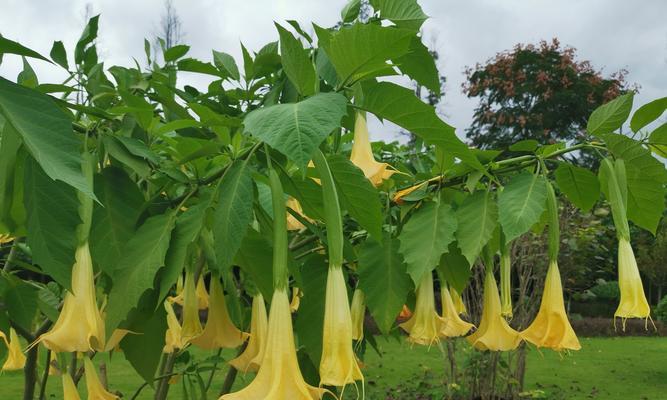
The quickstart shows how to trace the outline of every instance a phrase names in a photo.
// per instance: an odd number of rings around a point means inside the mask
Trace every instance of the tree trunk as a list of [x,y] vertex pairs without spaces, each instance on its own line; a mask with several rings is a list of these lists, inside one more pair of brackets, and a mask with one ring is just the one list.
[[37,379],[37,370],[38,346],[33,346],[28,352],[26,358],[26,362],[24,368],[24,389],[23,400],[34,400],[35,387]]

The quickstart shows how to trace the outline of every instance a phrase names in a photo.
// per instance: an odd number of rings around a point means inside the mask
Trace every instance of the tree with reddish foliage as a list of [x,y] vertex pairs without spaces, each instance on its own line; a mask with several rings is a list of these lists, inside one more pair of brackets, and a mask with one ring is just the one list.
[[542,144],[550,144],[562,141],[575,141],[584,134],[587,119],[593,110],[627,90],[625,79],[627,71],[622,70],[605,77],[587,61],[577,61],[575,48],[561,46],[556,38],[550,43],[543,41],[536,45],[519,44],[510,51],[501,52],[485,64],[466,69],[467,80],[463,85],[463,91],[469,97],[477,97],[481,100],[475,111],[472,124],[467,131],[467,136],[475,146],[482,148],[506,148],[519,140],[532,139]]

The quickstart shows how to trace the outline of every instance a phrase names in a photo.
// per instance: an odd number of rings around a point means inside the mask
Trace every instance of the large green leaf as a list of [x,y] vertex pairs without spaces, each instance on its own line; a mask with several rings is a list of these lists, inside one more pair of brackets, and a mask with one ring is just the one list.
[[444,278],[450,287],[453,287],[458,293],[462,293],[468,283],[471,273],[471,265],[454,242],[449,245],[449,250],[447,253],[443,254],[440,260],[439,269],[442,273]]
[[226,267],[232,263],[234,257],[253,218],[253,208],[254,194],[252,176],[248,163],[238,159],[229,168],[222,179],[218,191],[218,203],[215,208],[212,229],[215,239],[215,253],[219,265]]
[[667,122],[654,129],[651,133],[649,137],[649,146],[652,151],[664,158],[667,158]]
[[379,242],[382,238],[382,225],[383,221],[382,206],[377,189],[372,184],[365,176],[362,170],[357,167],[343,155],[337,154],[329,157],[328,161],[339,195],[342,205],[357,222],[364,228]]
[[332,33],[316,27],[320,45],[335,68],[342,84],[349,84],[365,78],[382,75],[393,75],[392,69],[386,61],[404,56],[408,51],[412,38],[416,34],[412,30],[393,27],[385,27],[375,24],[356,23],[350,27],[343,27],[337,32]]
[[80,64],[84,62],[85,54],[88,45],[90,44],[97,38],[99,21],[99,14],[90,18],[85,27],[75,47],[75,63]]
[[412,40],[409,51],[407,54],[394,60],[400,70],[418,83],[436,94],[440,94],[441,91],[440,76],[433,56],[422,42],[420,37],[415,36]]
[[358,269],[359,275],[359,287],[364,292],[368,308],[382,333],[387,334],[390,330],[406,299],[408,293],[412,287],[410,277],[407,273],[407,267],[399,251],[400,244],[398,240],[387,235],[381,244],[373,240],[366,240],[360,250]]
[[45,61],[50,62],[49,60],[35,51],[24,46],[19,43],[6,38],[0,35],[0,63],[2,60],[2,54],[13,54],[28,57],[40,59]]
[[162,352],[165,342],[165,332],[167,328],[166,315],[165,309],[161,306],[156,310],[146,307],[133,319],[139,321],[131,327],[132,333],[127,335],[121,342],[120,346],[123,351],[124,356],[130,363],[137,373],[149,384],[153,384],[156,373],[162,356]]
[[590,116],[587,125],[587,130],[591,135],[598,136],[610,133],[620,128],[630,115],[632,107],[634,92],[629,93],[621,96],[597,108]]
[[572,203],[584,211],[590,210],[600,197],[600,186],[597,177],[592,172],[587,169],[583,168],[567,163],[561,163],[556,170],[554,174],[559,188],[568,198]]
[[371,0],[372,6],[377,10],[379,10],[381,18],[390,20],[399,26],[409,28],[418,31],[424,22],[428,17],[423,11],[421,7],[416,0]]
[[94,197],[92,189],[84,177],[81,166],[80,142],[73,132],[70,120],[55,104],[51,98],[37,91],[20,86],[0,77],[0,112],[5,117],[7,125],[11,126],[22,138],[29,151],[37,161],[48,176],[55,180],[60,180],[74,187],[89,196]]
[[93,259],[108,274],[112,273],[118,260],[121,258],[124,245],[134,233],[136,224],[144,201],[142,194],[136,185],[122,169],[110,167],[112,168],[105,168],[95,181],[95,188],[100,204],[95,204],[93,219],[90,236],[90,248]]
[[71,270],[74,263],[77,244],[77,227],[82,223],[78,213],[79,201],[76,191],[72,187],[49,178],[33,158],[27,157],[25,168],[25,205],[27,212],[27,242],[32,251],[33,262],[60,284],[68,289],[71,284]]
[[51,58],[58,64],[64,68],[69,69],[66,51],[64,45],[62,41],[54,41],[50,54]]
[[217,67],[222,70],[228,75],[235,80],[240,80],[240,75],[238,67],[233,56],[223,52],[219,52],[214,50],[213,52],[214,62]]
[[667,110],[667,97],[662,97],[664,98],[657,99],[641,106],[633,115],[630,126],[634,133],[638,131],[657,119]]
[[11,320],[26,331],[32,332],[32,324],[38,311],[37,292],[36,288],[19,280],[15,284],[8,288],[4,295],[4,302],[8,313]]
[[525,172],[511,178],[509,182],[498,196],[499,216],[499,220],[506,238],[508,242],[528,231],[540,218],[546,206],[547,187],[545,178],[541,175]]
[[497,206],[490,191],[479,191],[467,197],[459,207],[456,212],[458,223],[456,234],[458,245],[469,264],[473,264],[480,253],[482,249],[491,238],[498,223],[498,211]]
[[280,25],[276,23],[280,38],[280,48],[283,68],[286,74],[302,96],[309,96],[315,93],[318,82],[314,66],[306,51],[299,40],[294,37],[291,33]]
[[665,183],[667,183],[667,172],[664,165],[651,155],[650,151],[637,142],[625,136],[617,134],[604,135],[603,139],[614,156],[624,160],[626,168],[627,188],[627,218],[643,228],[655,233],[659,222],[662,217],[665,207]]
[[[20,222],[13,220],[11,213],[12,206],[14,202],[14,196],[18,195],[23,198],[17,185],[22,185],[23,177],[22,171],[16,170],[20,161],[18,156],[22,144],[21,139],[17,133],[10,127],[5,129],[2,122],[2,117],[0,117],[0,234],[11,234],[17,230]],[[23,158],[27,157],[26,153]]]
[[426,142],[440,147],[444,152],[454,155],[469,166],[482,170],[482,165],[466,145],[456,136],[454,128],[443,121],[436,115],[434,108],[418,99],[411,90],[390,82],[380,82],[367,89],[359,106],[381,118],[386,119],[419,136]]
[[118,261],[112,276],[113,286],[109,294],[108,305],[106,311],[106,329],[108,336],[122,322],[127,318],[129,312],[138,305],[139,300],[144,292],[153,287],[153,282],[158,269],[164,265],[166,255],[171,239],[171,234],[175,224],[176,214],[173,210],[166,213],[150,217],[138,228],[136,232],[127,242],[123,250],[123,256]]
[[273,255],[273,250],[271,245],[266,238],[254,229],[250,229],[243,240],[235,258],[235,264],[239,265],[250,277],[252,281],[263,295],[265,299],[270,299],[273,293],[272,263]]
[[417,286],[423,275],[433,270],[438,264],[443,253],[447,252],[449,243],[453,242],[455,232],[457,228],[457,221],[456,216],[450,205],[442,201],[436,202],[427,202],[414,212],[400,234],[400,250],[408,267],[408,272]]
[[319,365],[322,349],[322,334],[324,322],[325,292],[326,293],[327,270],[328,266],[324,256],[319,254],[313,254],[307,258],[302,267],[302,274],[303,285],[302,289],[303,295],[297,315],[295,323],[295,330],[298,336],[299,343],[305,347],[306,352],[311,360],[315,365]]
[[176,45],[165,50],[163,56],[165,62],[169,62],[174,61],[186,55],[190,49],[190,46],[184,45]]
[[339,93],[329,92],[331,93],[320,93],[298,103],[280,104],[256,110],[247,115],[244,121],[245,131],[265,142],[295,162],[301,167],[305,167],[310,160],[313,153],[327,136],[335,129],[339,128],[342,117],[346,114],[347,98]]
[[341,18],[343,22],[347,23],[351,22],[359,16],[361,1],[359,0],[349,0],[345,6],[341,11]]

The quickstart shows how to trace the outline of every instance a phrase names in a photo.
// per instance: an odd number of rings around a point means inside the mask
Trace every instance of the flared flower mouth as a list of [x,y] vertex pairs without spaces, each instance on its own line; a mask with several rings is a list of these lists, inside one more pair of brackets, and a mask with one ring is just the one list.
[[650,316],[650,307],[645,296],[642,282],[633,250],[629,241],[624,238],[620,238],[618,252],[618,270],[620,294],[620,303],[614,315],[623,319],[623,328],[625,328],[625,319],[630,318],[644,318],[648,319]]
[[351,308],[352,328],[352,339],[356,341],[361,341],[364,336],[364,320],[366,307],[365,304],[365,295],[361,290],[357,288],[354,292],[352,300]]
[[458,314],[463,315],[467,313],[467,310],[464,302],[460,293],[457,292],[453,287],[449,287],[449,292],[454,305],[455,309]]
[[381,185],[383,181],[390,178],[396,171],[389,164],[381,162],[377,162],[374,157],[371,146],[369,136],[366,120],[363,114],[357,113],[355,124],[354,137],[354,141],[351,153],[350,160],[365,173],[364,174],[371,182],[375,186]]
[[188,343],[182,341],[181,326],[179,321],[175,314],[172,304],[169,300],[165,300],[163,304],[167,314],[167,329],[165,333],[165,344],[163,350],[164,353],[172,353],[185,347]]
[[264,300],[262,294],[258,294],[253,297],[252,305],[250,331],[250,336],[247,347],[238,357],[229,362],[235,369],[242,372],[253,371],[258,371],[263,357],[266,345],[266,340],[268,325],[268,319]]
[[43,343],[45,347],[55,352],[73,352],[104,351],[105,345],[105,327],[101,313],[97,305],[93,275],[92,261],[87,241],[76,249],[75,262],[72,271],[72,290],[66,294],[61,312],[52,329],[39,337],[34,344]]
[[569,321],[566,312],[564,302],[562,285],[558,265],[556,261],[551,261],[548,269],[542,298],[540,308],[536,317],[529,327],[521,333],[522,338],[538,347],[544,347],[553,349],[557,351],[566,350],[579,350],[581,346]]
[[450,290],[444,285],[441,289],[442,311],[442,320],[443,320],[441,332],[444,337],[455,337],[464,336],[474,328],[474,325],[461,319],[450,294]]
[[487,267],[490,271],[487,271],[484,286],[482,317],[478,329],[466,338],[472,346],[479,350],[502,351],[508,351],[517,348],[521,341],[521,335],[510,326],[501,314],[501,307],[500,298],[496,282],[491,269]]
[[2,371],[20,370],[24,368],[26,362],[26,358],[22,351],[20,342],[19,337],[14,328],[10,328],[10,336],[8,340],[4,333],[0,331],[0,336],[4,341],[8,349],[8,353],[7,358],[4,363],[2,367]]
[[404,330],[409,333],[408,341],[412,343],[429,346],[440,341],[442,332],[444,321],[437,313],[435,306],[435,298],[432,273],[430,272],[424,274],[416,292],[416,303],[414,311],[409,320],[399,325]]
[[186,274],[183,293],[183,300],[182,317],[183,321],[181,330],[182,342],[188,343],[202,334],[203,329],[201,323],[199,315],[199,302],[195,284],[194,272],[188,271]]
[[92,362],[88,357],[84,357],[85,375],[86,384],[88,395],[88,399],[95,400],[116,400],[120,397],[107,391],[102,384],[98,376],[96,369]]

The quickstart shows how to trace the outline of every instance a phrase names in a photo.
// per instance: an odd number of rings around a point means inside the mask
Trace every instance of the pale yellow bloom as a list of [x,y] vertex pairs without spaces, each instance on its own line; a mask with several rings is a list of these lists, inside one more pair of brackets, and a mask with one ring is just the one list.
[[[209,304],[209,296],[206,290],[203,274],[200,274],[196,287],[197,300],[198,304],[198,308],[202,310],[208,308]],[[171,302],[183,306],[184,302],[183,285],[183,279],[181,275],[177,282],[177,288],[176,290],[177,296],[173,297],[167,297]]]
[[66,400],[81,400],[77,390],[76,386],[73,381],[71,375],[68,373],[62,373],[62,380],[64,396],[63,399]]
[[461,294],[458,293],[454,288],[450,287],[449,290],[453,303],[457,313],[462,315],[467,313],[467,310],[464,302],[463,301]]
[[[306,227],[288,211],[286,214],[287,224],[287,228],[289,231],[296,230],[300,230]],[[286,207],[290,208],[297,213],[312,223],[312,220],[304,214],[301,206],[298,200],[292,197],[289,197],[286,204]]]
[[167,313],[167,322],[168,328],[165,334],[165,345],[163,349],[163,353],[171,353],[177,350],[181,349],[187,345],[187,342],[182,342],[181,326],[178,319],[175,314],[171,302],[164,300],[164,306]]
[[88,395],[88,400],[116,400],[120,397],[107,391],[102,384],[97,374],[95,367],[92,362],[88,357],[84,357],[85,373],[86,384]]
[[624,319],[631,318],[648,318],[650,315],[650,308],[646,299],[641,278],[631,244],[627,239],[619,238],[618,261],[618,268],[620,295],[620,303],[615,313],[615,317],[619,317]]
[[26,358],[21,349],[20,341],[18,335],[14,329],[15,328],[10,328],[10,337],[8,341],[4,333],[0,331],[0,337],[4,340],[6,344],[8,349],[8,353],[7,358],[2,367],[2,371],[19,370],[23,369],[25,365]]
[[563,296],[563,291],[557,261],[551,261],[547,273],[543,294],[539,311],[535,319],[528,328],[521,333],[523,339],[539,347],[547,347],[558,351],[563,350],[579,350],[581,347],[574,331],[571,326],[566,313]]
[[183,300],[182,317],[183,321],[181,331],[181,342],[190,342],[197,337],[202,334],[203,329],[200,320],[198,302],[198,297],[194,280],[194,272],[188,271],[186,275],[183,293]]
[[105,352],[114,351],[121,351],[120,347],[120,343],[130,331],[123,329],[115,329],[112,333],[111,337],[107,340],[105,347]]
[[292,298],[290,304],[290,309],[292,313],[295,313],[299,308],[302,294],[297,286],[292,289]]
[[268,321],[266,309],[263,297],[260,293],[253,297],[251,317],[250,336],[247,347],[238,357],[229,362],[233,367],[242,372],[253,371],[258,371],[263,357],[266,345],[266,338],[268,326]]
[[404,203],[404,198],[410,194],[420,189],[425,188],[429,185],[429,183],[438,181],[442,179],[440,176],[436,176],[436,177],[428,179],[428,180],[412,186],[401,190],[397,191],[392,198],[395,203],[400,204]]
[[381,162],[377,162],[374,158],[372,150],[365,116],[357,112],[354,131],[354,140],[350,158],[351,162],[363,171],[365,176],[376,186],[382,185],[383,180],[390,178],[396,172],[389,164]]
[[3,244],[8,243],[14,240],[14,239],[15,238],[8,234],[0,234],[0,244]]
[[417,288],[415,309],[409,320],[399,325],[403,329],[409,333],[408,342],[424,345],[431,345],[440,341],[441,333],[444,321],[437,313],[435,306],[435,298],[432,272],[424,273],[421,281]]
[[484,286],[483,310],[479,328],[472,334],[466,338],[473,346],[479,350],[506,351],[514,349],[520,344],[521,340],[520,334],[509,326],[506,320],[502,317],[500,299],[496,282],[490,267],[487,267],[487,271]]
[[326,390],[308,385],[304,380],[297,361],[288,294],[285,289],[276,289],[273,295],[269,317],[266,346],[265,353],[257,374],[253,381],[247,386],[239,391],[234,393],[223,395],[220,400],[312,400],[321,399]]
[[73,352],[104,351],[105,343],[105,327],[101,313],[97,306],[93,273],[92,260],[87,242],[77,248],[75,256],[75,263],[72,270],[72,290],[65,295],[63,307],[57,320],[50,331],[40,336],[33,345],[41,342],[49,349],[55,352]]
[[365,295],[361,290],[357,288],[354,292],[352,300],[351,308],[352,328],[352,339],[358,341],[362,340],[364,336],[364,322],[366,306],[365,305]]
[[446,337],[457,337],[466,335],[475,326],[461,319],[450,294],[450,290],[444,285],[441,289],[442,313],[443,324],[442,325],[441,334]]

